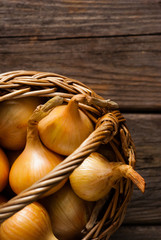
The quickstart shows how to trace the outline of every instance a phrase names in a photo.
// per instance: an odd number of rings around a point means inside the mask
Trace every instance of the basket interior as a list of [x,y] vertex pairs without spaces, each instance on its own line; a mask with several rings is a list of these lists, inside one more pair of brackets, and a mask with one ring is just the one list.
[[[97,151],[101,153],[111,161],[122,162],[131,165],[134,169],[135,165],[135,148],[129,131],[126,125],[125,120],[121,115],[118,109],[118,105],[110,100],[105,100],[91,89],[79,81],[72,79],[53,73],[30,71],[16,71],[5,73],[0,75],[0,102],[12,99],[15,99],[33,96],[42,98],[44,102],[55,96],[63,96],[64,102],[68,102],[74,95],[81,94],[85,96],[84,101],[79,103],[80,108],[88,115],[95,125],[102,116],[109,114],[109,117],[104,120],[109,123],[109,125],[111,130],[110,137],[106,141],[102,141],[97,147]],[[92,213],[88,223],[82,231],[82,240],[93,239],[109,239],[112,234],[119,228],[123,221],[128,203],[131,197],[133,189],[133,183],[129,180],[123,178],[120,182],[117,183],[117,187],[110,192],[107,197],[96,202]],[[116,134],[112,134],[114,127],[110,127],[116,124],[112,121],[117,118],[119,123]],[[20,199],[25,196],[21,196],[10,202],[10,206],[17,204],[20,204]],[[89,144],[90,152],[94,151]],[[27,200],[24,204],[30,204]],[[4,210],[1,207],[0,214]],[[30,195],[30,188],[27,193]],[[29,202],[32,202],[35,197]],[[52,175],[53,179],[54,175]]]

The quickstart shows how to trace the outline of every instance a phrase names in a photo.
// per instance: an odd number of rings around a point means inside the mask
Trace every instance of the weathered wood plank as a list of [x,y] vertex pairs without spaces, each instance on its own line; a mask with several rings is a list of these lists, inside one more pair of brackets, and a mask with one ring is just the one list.
[[0,72],[3,72],[20,69],[46,71],[50,71],[78,79],[91,87],[99,94],[106,98],[110,98],[115,101],[118,102],[122,110],[131,111],[161,111],[161,36],[136,36],[134,37],[100,38],[70,39],[64,39],[58,40],[39,38],[41,37],[9,38],[0,38],[0,60],[1,58]]
[[122,226],[117,231],[110,239],[111,240],[121,240],[119,239],[128,240],[160,240],[161,238],[161,226]]
[[36,35],[44,36],[48,35],[57,38],[93,36],[126,35],[145,34],[151,34],[160,33],[161,31],[160,24],[161,26],[161,4],[159,0],[140,0],[134,1],[114,0],[116,1],[108,0],[100,0],[102,1],[92,0],[88,1],[84,0],[77,1],[69,0],[57,0],[53,1],[47,0],[41,1],[31,0],[33,1],[7,0],[9,1],[1,0],[0,3],[0,35],[3,36],[38,36]]
[[[0,57],[1,61],[0,72],[21,69],[47,71],[57,72],[80,80],[91,87],[99,94],[106,98],[110,98],[119,103],[122,111],[155,111],[159,112],[161,108],[161,27],[161,4],[160,0],[115,1],[109,0],[92,0],[88,1],[84,0],[76,1],[71,0],[49,1],[40,1],[0,0]],[[117,231],[111,239],[137,240],[148,239],[160,240],[161,236],[161,226],[154,224],[161,224],[161,146],[161,114],[125,114],[129,128],[135,142],[137,151],[137,164],[136,169],[145,179],[147,184],[144,196],[135,187],[133,196],[128,208],[124,224],[136,224],[136,226],[124,225]],[[141,226],[145,224],[149,226]]]
[[130,224],[161,224],[161,173],[160,175],[161,169],[161,115],[153,114],[125,114],[129,128],[134,141],[136,146],[137,156],[137,161],[136,168],[139,173],[145,178],[146,184],[146,189],[144,195],[135,187],[131,202],[128,207],[126,216],[124,222]]

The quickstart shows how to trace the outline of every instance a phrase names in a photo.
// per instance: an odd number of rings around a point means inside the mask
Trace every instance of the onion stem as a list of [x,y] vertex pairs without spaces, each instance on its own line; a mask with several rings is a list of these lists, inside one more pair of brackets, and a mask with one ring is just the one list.
[[62,104],[63,102],[63,98],[58,96],[57,96],[55,97],[54,97],[48,101],[43,105],[39,105],[33,113],[28,122],[28,125],[37,125],[40,120],[41,120],[46,116],[47,116],[52,109],[57,106]]

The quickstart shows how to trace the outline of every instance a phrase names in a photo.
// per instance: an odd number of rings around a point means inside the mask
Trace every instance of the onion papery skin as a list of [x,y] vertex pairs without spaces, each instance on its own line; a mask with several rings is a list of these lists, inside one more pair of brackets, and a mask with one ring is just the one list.
[[91,202],[87,202],[79,198],[73,191],[70,185],[70,183],[66,183],[59,191],[51,195],[45,199],[40,200],[43,202],[43,203],[49,214],[54,235],[60,240],[76,240],[81,239],[81,232],[85,226],[91,214],[91,212],[93,208],[93,203]]
[[56,239],[53,235],[51,228],[50,218],[49,217],[47,212],[44,207],[40,204],[36,202],[33,203],[27,206],[3,222],[0,227],[0,239],[3,240],[52,240]]
[[19,150],[24,148],[26,140],[27,128],[27,124],[30,117],[36,107],[37,106],[41,103],[40,99],[35,97],[29,97],[25,98],[17,99],[13,100],[5,101],[0,104],[0,116],[1,114],[0,123],[0,145],[4,148],[11,150]]
[[130,165],[124,164],[121,162],[110,162],[103,156],[97,152],[93,152],[84,160],[80,166],[73,171],[69,178],[72,187],[76,194],[81,198],[88,201],[96,201],[106,196],[111,190],[111,189],[116,187],[116,183],[118,183],[122,177],[128,178],[132,180],[143,193],[145,190],[145,181]]
[[[57,154],[52,152],[42,145],[40,141],[39,141],[36,136],[35,140],[35,142],[33,138],[30,143],[29,139],[24,150],[17,159],[16,159],[11,168],[9,176],[9,182],[12,189],[16,194],[18,194],[22,191],[30,186],[38,180],[42,178],[43,177],[60,163],[63,159],[63,157]],[[42,196],[45,196],[57,191],[57,190],[61,188],[67,180],[68,179],[65,179],[61,181],[61,182],[46,193]]]
[[75,169],[69,177],[71,185],[75,193],[81,198],[88,201],[96,201],[106,196],[109,192],[114,186],[115,183],[121,175],[117,170],[117,167],[121,165],[120,164],[108,162],[101,154],[94,152],[87,157],[78,168]]
[[78,104],[74,102],[69,102],[68,105],[63,105],[55,107],[49,114],[48,116],[47,116],[39,122],[38,127],[40,137],[45,146],[46,146],[51,150],[58,153],[59,154],[67,156],[71,154],[74,150],[76,150],[79,146],[90,134],[94,129],[93,125],[91,121],[83,111],[78,108]]
[[0,192],[4,189],[7,184],[9,175],[9,163],[7,158],[3,150],[0,147]]

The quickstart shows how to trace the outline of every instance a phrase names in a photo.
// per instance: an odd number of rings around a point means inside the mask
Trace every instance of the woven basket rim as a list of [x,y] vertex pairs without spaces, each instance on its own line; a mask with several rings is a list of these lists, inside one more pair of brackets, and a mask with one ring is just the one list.
[[[86,139],[77,150],[66,159],[67,165],[68,167],[71,160],[75,158],[70,166],[73,170],[76,163],[78,164],[78,155],[82,154],[82,150],[86,153],[80,158],[85,158],[91,152],[95,151],[100,145],[109,143],[116,155],[118,160],[122,162],[125,162],[135,168],[135,164],[136,160],[135,155],[135,147],[125,121],[120,112],[117,104],[109,100],[105,100],[84,84],[77,80],[73,79],[54,73],[34,71],[19,70],[0,74],[0,104],[7,100],[15,99],[32,96],[45,98],[49,99],[55,96],[63,96],[64,102],[68,102],[74,95],[80,94],[85,96],[84,101],[79,103],[79,105],[91,119],[95,124],[102,115],[104,117],[98,128],[91,134],[92,136]],[[129,180],[123,180],[113,194],[109,205],[107,208],[103,217],[95,222],[91,228],[91,218],[88,223],[86,229],[84,229],[84,235],[83,240],[86,240],[98,237],[98,235],[100,240],[104,238],[109,239],[112,234],[119,228],[123,221],[128,203],[130,200],[133,190],[133,183]],[[12,199],[7,203],[0,207],[0,221],[3,221],[22,208],[22,201],[23,203],[23,207],[39,198],[40,195],[33,195],[33,189],[37,189],[37,183],[36,183],[21,194]],[[60,164],[56,172],[54,172],[48,177],[44,176],[45,181],[58,178],[60,172],[67,167]],[[60,177],[65,178],[71,170],[66,172]],[[98,134],[100,137],[100,131],[102,134],[102,138],[98,142]],[[97,201],[96,208],[100,207],[100,201]],[[119,135],[120,142],[114,138]],[[41,180],[37,182],[41,185],[44,180]],[[93,147],[91,143],[95,142],[96,147]],[[121,146],[122,153],[118,150]],[[13,210],[11,215],[11,209]],[[89,146],[87,149],[86,145]]]

